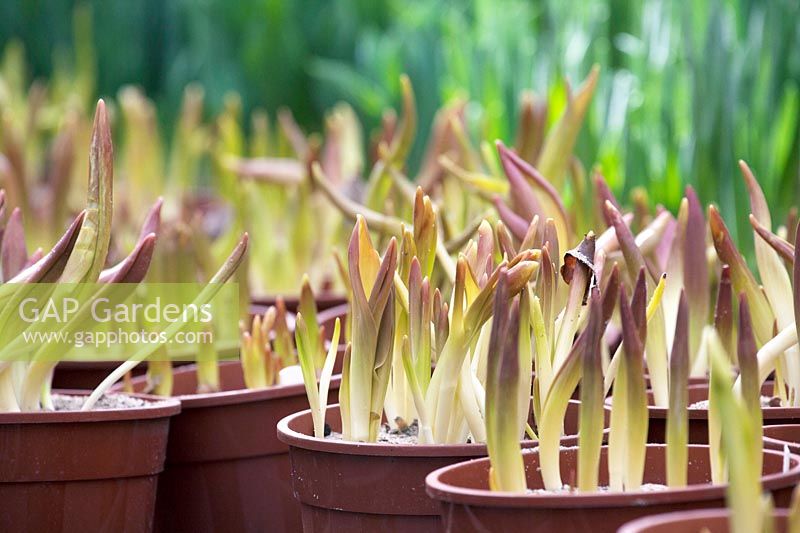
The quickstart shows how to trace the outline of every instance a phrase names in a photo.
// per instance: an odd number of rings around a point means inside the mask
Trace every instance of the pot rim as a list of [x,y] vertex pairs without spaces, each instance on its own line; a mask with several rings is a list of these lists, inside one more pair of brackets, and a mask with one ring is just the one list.
[[[311,410],[308,409],[289,415],[280,420],[277,425],[278,439],[289,446],[307,450],[349,455],[386,456],[413,457],[450,457],[454,456],[473,457],[486,454],[486,445],[482,443],[446,444],[399,444],[358,442],[338,440],[319,439],[292,429],[291,425],[302,418],[311,417]],[[339,403],[327,406],[326,415],[334,408],[338,411]]]
[[[780,445],[786,445],[790,447],[800,447],[800,442],[791,441],[784,439],[763,435],[763,440],[770,443]],[[780,429],[785,428],[796,428],[800,431],[800,424],[776,424],[778,425],[766,426],[763,429],[772,428]]]
[[[451,503],[473,505],[481,507],[536,508],[623,507],[671,503],[677,500],[694,501],[712,500],[724,498],[727,484],[701,484],[659,491],[647,491],[553,494],[503,492],[468,488],[452,485],[439,479],[451,471],[481,463],[489,463],[489,458],[485,457],[446,466],[429,473],[426,477],[426,490],[429,496],[438,500]],[[794,463],[787,471],[761,476],[763,490],[770,490],[785,485],[787,481],[794,485],[800,481],[800,456],[789,454]],[[689,444],[690,448],[707,450],[709,445]],[[763,453],[783,457],[783,453],[765,449]],[[666,448],[666,444],[647,444],[647,448]],[[537,449],[522,450],[528,454],[538,453]],[[577,446],[562,447],[562,452],[566,449],[577,449]],[[604,444],[603,449],[609,448]]]
[[[646,516],[628,522],[621,527],[617,533],[639,533],[655,526],[661,526],[688,520],[729,518],[731,510],[724,508],[718,509],[701,509],[686,511],[676,511]],[[777,517],[784,518],[788,517],[789,513],[787,509],[773,509],[773,518]]]
[[[276,385],[270,387],[258,389],[241,389],[204,393],[197,393],[172,396],[181,402],[183,409],[188,409],[220,406],[258,402],[306,394],[305,384],[301,383],[296,384]],[[172,373],[189,372],[195,372],[197,364],[190,364],[174,368]],[[331,385],[338,386],[341,380],[341,374],[331,376]],[[241,361],[221,361],[219,365],[239,365]]]
[[[283,294],[255,293],[250,295],[250,306],[267,307],[273,304],[278,297],[282,297],[284,301],[293,302],[299,301],[300,293]],[[314,298],[315,302],[321,302],[326,304],[343,301],[347,302],[347,296],[345,292],[331,291],[317,293]],[[342,305],[338,303],[337,307]]]
[[[708,408],[693,408],[688,405],[686,411],[688,420],[697,419],[703,420],[708,418]],[[658,419],[667,417],[668,408],[651,405],[648,400],[648,417]],[[688,385],[688,390],[707,389],[709,385],[699,384]],[[612,397],[610,394],[604,401],[604,405],[605,409],[610,411],[612,407]],[[649,388],[647,392],[652,391]]]
[[[351,455],[377,456],[416,457],[465,457],[486,456],[488,452],[485,443],[435,444],[400,444],[360,442],[338,440],[320,439],[295,430],[290,426],[302,418],[311,417],[311,410],[307,409],[287,416],[280,420],[277,425],[278,439],[289,446],[312,451]],[[523,440],[522,445],[523,449],[537,445],[537,441]],[[326,414],[326,419],[331,410],[339,410],[339,403],[327,405]],[[566,437],[576,437],[574,434]]]
[[[110,393],[129,396],[146,400],[148,404],[144,406],[118,409],[97,409],[89,411],[46,411],[24,412],[0,412],[0,424],[41,424],[87,422],[104,422],[163,418],[177,415],[181,410],[182,405],[179,399],[156,396],[138,393],[125,393],[120,391]],[[55,393],[72,396],[88,396],[92,391],[65,389],[52,391]]]
[[345,303],[339,304],[328,308],[318,312],[317,318],[317,322],[321,324],[325,322],[330,320],[334,320],[338,317],[345,315],[349,312],[349,304],[345,298]]
[[[769,420],[795,418],[800,419],[800,407],[762,407],[762,416],[763,420]],[[687,407],[687,416],[689,420],[704,420],[708,418],[708,408],[695,408]],[[648,414],[650,418],[663,419],[667,419],[668,408],[653,406],[648,403]],[[708,389],[710,385],[704,384],[691,384],[687,386],[689,390],[695,390]],[[605,400],[605,405],[608,410],[611,407],[610,396]]]

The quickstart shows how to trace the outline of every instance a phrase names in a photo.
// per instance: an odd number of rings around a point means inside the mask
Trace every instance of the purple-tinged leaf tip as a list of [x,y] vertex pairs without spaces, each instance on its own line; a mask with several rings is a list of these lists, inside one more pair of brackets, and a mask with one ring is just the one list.
[[617,211],[621,211],[620,205],[613,193],[610,189],[603,175],[598,170],[594,174],[593,178],[595,189],[596,197],[599,202],[598,209],[602,217],[605,222],[606,226],[612,226],[612,221],[605,207],[605,203],[608,202],[612,204]]
[[560,195],[553,185],[536,169],[513,151],[505,147],[502,143],[498,141],[498,149],[501,155],[501,159],[506,158],[512,167],[515,167],[525,180],[530,190],[539,194],[536,198],[541,207],[540,212],[533,213],[551,217],[559,221],[559,230],[563,230],[563,239],[570,235],[569,226],[569,218]]
[[133,251],[123,260],[115,266],[105,270],[100,274],[99,283],[140,283],[146,275],[150,265],[152,258],[156,240],[155,232],[150,234],[139,240]]
[[721,262],[726,263],[730,266],[731,279],[735,292],[746,292],[752,316],[757,341],[761,344],[766,343],[773,335],[774,316],[766,296],[750,271],[743,257],[735,246],[728,230],[721,216],[712,204],[708,209],[709,224],[716,251]]
[[139,239],[140,240],[152,233],[158,235],[161,222],[161,212],[164,201],[162,197],[159,197],[150,209],[147,214],[140,230]]
[[52,283],[59,279],[76,243],[85,215],[85,211],[81,211],[64,234],[54,246],[43,258],[21,272],[8,282],[12,283]]
[[533,190],[523,175],[523,172],[519,166],[516,159],[512,156],[513,152],[507,148],[499,139],[496,144],[502,165],[510,186],[510,197],[511,203],[514,209],[520,216],[529,221],[536,215],[542,216],[545,214]]
[[749,220],[755,232],[768,244],[786,261],[790,264],[794,264],[794,246],[789,242],[776,235],[761,224],[753,214],[749,214]]
[[514,236],[516,238],[521,241],[525,238],[529,224],[525,219],[516,213],[498,196],[497,196],[492,200],[498,212],[499,217],[504,224]]
[[645,265],[644,258],[638,246],[636,245],[635,238],[619,211],[609,201],[605,201],[605,210],[616,233],[618,242],[628,269],[630,273],[638,272],[641,267]]

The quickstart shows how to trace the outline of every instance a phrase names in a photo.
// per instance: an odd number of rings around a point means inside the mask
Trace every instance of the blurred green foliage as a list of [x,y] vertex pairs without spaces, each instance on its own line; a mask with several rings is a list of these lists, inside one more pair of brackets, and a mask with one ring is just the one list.
[[[601,80],[576,152],[585,165],[599,164],[618,194],[627,195],[634,187],[643,186],[652,200],[676,208],[685,184],[693,184],[704,202],[717,201],[735,236],[747,250],[753,241],[746,214],[750,210],[735,161],[745,158],[756,173],[777,217],[798,201],[800,129],[800,3],[795,0],[714,0],[691,2],[676,0],[605,0],[590,2],[499,0],[237,0],[91,0],[97,94],[114,96],[121,85],[136,82],[158,103],[161,123],[167,129],[178,112],[183,86],[195,79],[205,86],[210,114],[220,110],[226,91],[240,92],[246,109],[290,107],[304,127],[318,129],[325,110],[341,99],[349,101],[368,125],[377,124],[384,109],[399,102],[398,74],[408,72],[415,86],[422,128],[413,153],[419,157],[432,116],[441,104],[459,95],[472,99],[468,112],[473,136],[512,138],[520,91],[531,88],[549,99],[552,116],[556,116],[565,99],[564,78],[578,82],[596,62],[602,67]],[[6,0],[0,4],[0,46],[17,37],[24,43],[32,75],[46,77],[73,56],[73,0]]]

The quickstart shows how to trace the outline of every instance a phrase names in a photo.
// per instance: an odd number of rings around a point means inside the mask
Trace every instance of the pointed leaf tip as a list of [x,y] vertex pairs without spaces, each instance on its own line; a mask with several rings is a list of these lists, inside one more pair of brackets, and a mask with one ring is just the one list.
[[140,283],[145,278],[151,262],[155,246],[156,238],[155,233],[151,233],[141,238],[134,249],[128,257],[114,267],[104,270],[99,277],[99,283]]
[[765,227],[759,222],[756,216],[751,213],[749,219],[751,225],[760,238],[764,240],[769,245],[786,261],[790,264],[794,264],[794,246]]
[[158,234],[161,223],[161,212],[164,202],[163,197],[158,197],[153,205],[148,212],[140,230],[139,239],[141,239],[152,233]]

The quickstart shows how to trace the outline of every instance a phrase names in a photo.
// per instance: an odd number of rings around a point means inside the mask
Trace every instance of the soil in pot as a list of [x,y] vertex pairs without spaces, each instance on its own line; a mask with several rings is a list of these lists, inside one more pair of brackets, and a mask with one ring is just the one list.
[[[220,363],[221,393],[195,394],[197,384],[194,364],[174,369],[174,393],[182,402],[182,413],[174,419],[170,429],[165,470],[159,482],[156,514],[156,531],[165,532],[241,532],[250,531],[293,532],[300,531],[300,509],[292,494],[287,446],[276,438],[277,421],[289,414],[308,408],[304,384],[280,385],[268,389],[246,390],[239,361]],[[339,378],[335,376],[331,383],[330,402],[337,401]],[[144,379],[140,378],[134,386],[144,387]]]
[[[708,407],[698,407],[694,404],[703,405],[708,399],[708,385],[697,384],[688,386],[688,438],[690,444],[708,444]],[[665,443],[666,436],[667,408],[652,406],[652,394],[648,391],[648,399],[651,404],[648,408],[649,419],[648,426],[648,443],[661,444]],[[786,424],[800,422],[800,408],[794,407],[766,407],[762,409],[764,426]],[[769,382],[762,387],[762,397],[767,398],[772,396],[773,384]],[[610,399],[607,399],[606,411],[610,410]]]
[[[620,528],[618,533],[697,533],[701,532],[714,533],[728,533],[730,529],[730,512],[726,509],[718,509],[714,510],[705,510],[669,513],[641,518],[627,524]],[[774,533],[788,533],[788,511],[779,509],[774,511],[773,517]]]
[[[295,495],[302,508],[303,531],[309,532],[437,532],[442,530],[438,506],[425,495],[425,476],[435,469],[465,460],[486,455],[486,447],[482,444],[432,445],[370,443],[359,443],[313,437],[313,425],[310,410],[286,417],[278,425],[279,439],[289,445],[292,467],[292,479]],[[563,439],[564,444],[577,444],[578,402],[570,402],[565,421],[565,432],[574,436]],[[341,420],[338,406],[331,406],[326,413],[326,421],[334,432],[341,431]],[[535,442],[527,441],[524,446],[534,446]]]
[[[170,419],[180,412],[180,401],[137,395],[139,400],[119,402],[111,395],[113,402],[105,401],[94,411],[61,410],[48,412],[0,413],[0,514],[0,531],[62,532],[68,531],[152,532],[158,476],[164,467]],[[59,409],[79,408],[83,401],[68,398],[82,393],[69,393],[67,398],[54,398]]]
[[[445,532],[503,532],[510,531],[576,533],[590,531],[594,533],[612,533],[625,523],[640,517],[665,512],[724,507],[726,485],[710,485],[709,447],[704,445],[689,445],[688,488],[630,492],[566,493],[530,493],[519,494],[490,491],[488,485],[489,459],[480,459],[446,467],[431,473],[426,480],[428,495],[439,501]],[[764,452],[763,489],[772,492],[776,506],[788,506],[794,486],[800,479],[800,458],[791,456],[789,471],[783,472],[783,454],[768,449]],[[658,444],[648,444],[644,482],[658,485],[666,483],[666,446]],[[544,488],[539,470],[539,454],[534,450],[523,454],[528,486],[533,491]],[[561,450],[561,472],[564,483],[574,486],[577,473],[577,447]],[[601,456],[600,485],[607,485],[607,447],[603,446]]]

